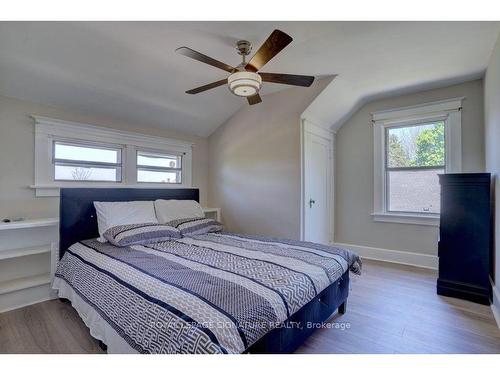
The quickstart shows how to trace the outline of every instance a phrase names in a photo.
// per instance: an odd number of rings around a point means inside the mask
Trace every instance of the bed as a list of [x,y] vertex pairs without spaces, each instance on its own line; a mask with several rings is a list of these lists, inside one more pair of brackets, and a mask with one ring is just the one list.
[[60,208],[60,259],[53,284],[60,298],[69,300],[90,330],[91,335],[101,341],[109,353],[287,353],[294,351],[316,328],[336,311],[344,313],[349,289],[349,272],[360,273],[361,263],[356,255],[344,249],[306,242],[222,232],[192,235],[172,240],[125,247],[120,247],[97,241],[97,221],[93,201],[133,201],[162,199],[199,200],[198,189],[61,189]]

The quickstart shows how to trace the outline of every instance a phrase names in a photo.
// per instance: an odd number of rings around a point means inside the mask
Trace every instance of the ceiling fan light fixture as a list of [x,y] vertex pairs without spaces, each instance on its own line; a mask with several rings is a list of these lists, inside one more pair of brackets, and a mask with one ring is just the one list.
[[231,92],[235,95],[243,97],[247,97],[255,95],[258,93],[262,85],[262,79],[260,75],[256,73],[252,72],[244,71],[239,71],[232,74],[228,77],[228,85]]
[[247,63],[246,56],[250,53],[252,46],[250,42],[246,40],[239,40],[236,44],[237,51],[242,57],[242,62],[235,67],[233,67],[187,47],[180,47],[175,51],[180,54],[230,73],[228,78],[200,86],[185,92],[188,94],[198,94],[227,84],[230,91],[235,95],[241,97],[245,97],[250,105],[254,105],[262,102],[262,98],[259,94],[263,82],[283,84],[304,87],[310,87],[316,77],[311,76],[277,73],[268,73],[260,72],[261,68],[271,60],[294,40],[287,34],[281,31],[276,28]]

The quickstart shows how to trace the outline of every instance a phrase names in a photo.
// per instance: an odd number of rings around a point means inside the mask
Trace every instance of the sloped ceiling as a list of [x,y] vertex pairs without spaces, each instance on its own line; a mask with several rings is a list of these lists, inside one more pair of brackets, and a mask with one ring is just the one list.
[[337,35],[334,41],[330,41],[331,52],[330,57],[338,75],[334,81],[327,87],[305,111],[303,116],[312,118],[320,125],[338,130],[352,114],[364,104],[378,98],[450,85],[483,77],[495,42],[500,30],[500,22],[365,22],[344,24],[343,36]]
[[[232,95],[223,86],[206,93],[193,96],[183,93],[188,89],[227,77],[225,72],[174,53],[177,47],[185,45],[232,65],[237,65],[240,60],[234,49],[234,41],[247,38],[258,48],[274,28],[278,28],[290,34],[295,40],[265,67],[263,71],[317,75],[339,74],[305,112],[326,124],[338,127],[351,111],[367,98],[411,86],[425,87],[439,81],[450,81],[481,75],[484,71],[494,42],[500,30],[500,23],[468,22],[443,23],[341,22],[57,22],[0,22],[0,94],[141,124],[175,130],[204,137],[209,135],[243,105],[247,105],[245,101]],[[265,84],[263,95],[288,88],[284,85]]]

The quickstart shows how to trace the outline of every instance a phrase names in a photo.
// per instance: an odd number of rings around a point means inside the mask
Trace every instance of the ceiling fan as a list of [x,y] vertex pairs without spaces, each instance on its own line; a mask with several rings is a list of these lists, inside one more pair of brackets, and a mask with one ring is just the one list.
[[187,47],[181,47],[176,49],[177,52],[183,55],[218,68],[231,73],[227,78],[186,91],[187,94],[196,94],[227,84],[230,91],[235,95],[242,97],[246,97],[250,105],[257,104],[262,102],[259,92],[262,86],[262,82],[268,82],[299,86],[308,87],[315,81],[313,76],[258,72],[259,70],[289,44],[293,39],[285,33],[276,29],[271,34],[251,59],[246,63],[246,58],[250,53],[252,47],[250,42],[245,40],[241,40],[236,43],[237,52],[242,56],[242,63],[235,67],[226,64]]

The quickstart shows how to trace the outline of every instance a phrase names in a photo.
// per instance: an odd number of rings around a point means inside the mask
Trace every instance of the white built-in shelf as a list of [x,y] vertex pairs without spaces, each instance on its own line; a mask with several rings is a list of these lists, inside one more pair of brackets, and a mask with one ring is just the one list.
[[51,276],[49,272],[45,274],[37,275],[20,278],[7,281],[4,282],[0,282],[0,295],[17,291],[29,288],[49,284],[51,281]]
[[0,313],[28,305],[56,297],[51,290],[50,286],[57,264],[58,230],[59,218],[47,217],[45,218],[29,219],[5,223],[0,221]]
[[32,247],[14,249],[0,250],[0,260],[32,255],[46,253],[51,253],[51,246],[49,243],[48,245],[44,245]]
[[0,222],[0,231],[3,230],[19,229],[28,228],[43,227],[57,225],[59,222],[58,218],[41,218],[39,219],[31,219],[25,220],[6,223]]

